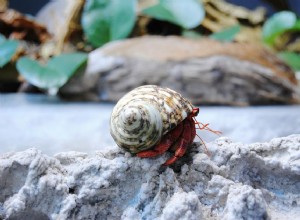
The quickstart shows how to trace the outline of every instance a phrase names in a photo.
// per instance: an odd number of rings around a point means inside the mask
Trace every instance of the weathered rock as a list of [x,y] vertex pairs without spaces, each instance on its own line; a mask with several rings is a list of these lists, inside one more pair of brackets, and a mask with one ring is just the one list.
[[229,104],[238,105],[284,103],[294,103],[300,101],[300,95],[299,88],[295,86],[297,81],[293,72],[272,53],[257,45],[238,43],[222,43],[207,39],[193,40],[176,37],[153,37],[148,36],[111,43],[90,53],[88,66],[85,74],[72,80],[59,91],[65,97],[72,95],[93,94],[94,99],[116,101],[126,93],[136,87],[145,84],[154,84],[171,88],[181,93],[195,104]]
[[162,168],[161,164],[171,155],[166,154],[155,159],[141,159],[119,150],[99,153],[89,156],[85,153],[73,152],[60,153],[53,157],[46,156],[36,149],[31,149],[21,152],[7,153],[0,156],[0,218],[12,219],[16,216],[38,216],[42,219],[209,219],[283,219],[297,219],[300,214],[300,135],[293,135],[288,137],[274,139],[268,143],[259,143],[247,145],[239,143],[233,143],[227,138],[221,138],[209,145],[211,157],[204,153],[202,147],[196,144],[192,146],[187,155],[180,160],[172,168]]

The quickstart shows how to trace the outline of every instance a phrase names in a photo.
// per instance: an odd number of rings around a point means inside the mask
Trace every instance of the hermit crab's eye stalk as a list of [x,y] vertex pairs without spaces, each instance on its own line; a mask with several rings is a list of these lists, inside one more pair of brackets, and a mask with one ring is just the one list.
[[194,117],[198,115],[199,113],[199,108],[193,108],[192,113],[192,114]]

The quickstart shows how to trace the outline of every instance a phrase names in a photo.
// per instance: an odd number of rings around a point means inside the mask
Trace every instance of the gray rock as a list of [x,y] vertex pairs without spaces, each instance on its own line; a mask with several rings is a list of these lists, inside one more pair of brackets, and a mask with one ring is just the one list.
[[235,184],[230,186],[229,190],[226,204],[224,212],[224,218],[229,220],[244,219],[251,219],[256,220],[269,219],[267,211],[267,206],[261,190],[259,189],[255,189],[250,186],[246,185],[242,186]]
[[161,167],[162,163],[169,157],[170,153],[165,154],[154,159],[141,159],[119,150],[114,150],[104,153],[97,153],[91,156],[77,152],[60,153],[52,157],[44,155],[36,149],[31,149],[21,152],[1,154],[0,159],[0,213],[2,218],[12,218],[25,212],[26,215],[41,216],[45,219],[192,219],[279,219],[283,216],[287,219],[297,219],[300,214],[300,135],[292,135],[287,137],[274,139],[268,143],[244,144],[231,142],[228,138],[220,138],[209,145],[210,157],[205,153],[202,146],[197,144],[191,146],[187,154],[172,167]]
[[285,103],[300,103],[300,92],[296,84],[296,79],[292,71],[273,54],[256,45],[222,43],[206,39],[196,41],[178,37],[160,37],[148,36],[109,43],[104,46],[93,51],[89,55],[88,65],[84,74],[76,76],[60,89],[60,95],[67,98],[88,99],[96,100],[117,101],[125,94],[136,87],[148,84],[153,84],[171,88],[179,92],[195,104],[216,104],[239,105]]

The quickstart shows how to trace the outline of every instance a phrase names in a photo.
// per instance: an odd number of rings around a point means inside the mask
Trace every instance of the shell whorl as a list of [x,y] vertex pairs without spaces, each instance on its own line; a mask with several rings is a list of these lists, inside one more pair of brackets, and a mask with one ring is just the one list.
[[133,100],[129,102],[125,108],[117,108],[118,112],[111,118],[111,133],[113,137],[119,146],[126,149],[133,153],[135,153],[147,148],[147,146],[153,145],[157,143],[160,139],[162,134],[163,129],[161,116],[159,112],[156,108],[141,100]]
[[110,120],[110,131],[113,138],[118,145],[124,149],[132,153],[136,153],[150,148],[159,142],[163,135],[165,134],[176,126],[187,117],[187,115],[191,113],[193,107],[189,101],[185,99],[178,93],[170,89],[151,85],[147,85],[136,88],[121,98],[114,108]]

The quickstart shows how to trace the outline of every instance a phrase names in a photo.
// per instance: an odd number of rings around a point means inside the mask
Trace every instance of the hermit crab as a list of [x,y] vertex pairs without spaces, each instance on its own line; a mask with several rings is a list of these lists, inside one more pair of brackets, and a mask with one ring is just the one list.
[[187,149],[192,143],[196,135],[196,128],[209,130],[215,133],[219,132],[213,131],[207,127],[209,125],[197,122],[195,118],[199,112],[199,108],[195,108],[188,100],[184,98],[178,93],[168,88],[163,88],[153,85],[146,85],[137,88],[128,93],[119,100],[112,112],[110,122],[110,132],[117,145],[127,151],[140,157],[155,157],[169,150],[175,151],[174,155],[162,165],[169,165],[175,162],[176,160],[184,155]]

